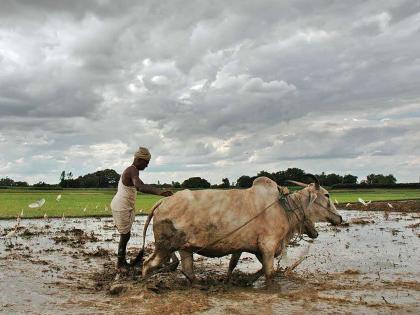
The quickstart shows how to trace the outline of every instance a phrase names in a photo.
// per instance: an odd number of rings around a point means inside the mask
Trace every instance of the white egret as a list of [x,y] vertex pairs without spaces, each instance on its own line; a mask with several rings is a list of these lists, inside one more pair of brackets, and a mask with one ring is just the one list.
[[45,212],[44,214],[44,219],[47,220],[48,218],[47,214]]
[[358,201],[364,205],[365,206],[367,206],[367,204],[363,199],[359,197],[358,200]]
[[339,204],[336,198],[335,200],[334,198],[335,204]]
[[348,207],[352,204],[348,203],[347,202],[346,207]]
[[21,210],[20,217],[23,217],[24,216],[24,212],[22,208]]
[[87,208],[85,207],[83,210],[83,212],[86,212]]
[[59,202],[60,201],[62,196],[61,195],[60,193],[56,198],[56,201]]
[[389,203],[387,204],[389,208],[393,208],[393,205]]
[[29,208],[41,208],[45,203],[45,199],[43,198],[39,200],[38,200],[35,202],[28,205]]
[[9,231],[7,235],[5,237],[6,240],[9,240],[9,244],[11,245],[11,239],[14,238],[16,239],[17,237],[17,233],[18,223],[13,230]]

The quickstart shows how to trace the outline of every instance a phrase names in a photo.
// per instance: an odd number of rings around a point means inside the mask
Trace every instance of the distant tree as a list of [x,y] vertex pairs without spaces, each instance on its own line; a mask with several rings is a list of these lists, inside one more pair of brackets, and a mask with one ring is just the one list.
[[304,175],[305,175],[305,171],[301,169],[297,168],[288,168],[284,173],[285,179],[300,181],[304,181],[305,180]]
[[229,188],[230,186],[230,182],[228,178],[223,178],[222,181],[222,185],[221,183],[220,188]]
[[181,188],[181,184],[180,183],[176,181],[172,181],[172,187],[175,188]]
[[366,183],[369,184],[395,184],[397,180],[396,179],[392,174],[385,176],[382,174],[371,174],[366,177]]
[[243,175],[237,179],[236,186],[240,188],[248,188],[252,186],[253,178],[249,177],[250,176]]
[[111,169],[106,169],[104,170],[95,172],[94,175],[99,178],[99,187],[105,188],[106,187],[117,187],[120,177],[120,176],[115,170]]
[[63,170],[60,175],[59,186],[63,187],[63,188],[67,186],[66,183],[67,185],[66,180],[66,175],[65,170]]
[[30,185],[25,181],[16,181],[15,184],[15,186],[20,187],[27,187]]
[[0,186],[15,186],[15,184],[14,180],[13,180],[8,177],[4,177],[6,178],[1,178],[0,181]]
[[349,174],[345,175],[343,177],[342,183],[345,184],[356,184],[357,182],[357,178],[359,177]]
[[271,174],[272,175],[272,179],[279,185],[284,185],[287,183],[285,182],[287,178],[286,177],[285,171],[279,171]]
[[48,184],[43,181],[41,181],[37,182],[37,183],[32,186],[34,187],[47,187],[54,186],[49,184]]
[[341,183],[343,179],[343,177],[337,174],[333,173],[329,174],[326,177],[324,185],[329,186],[330,186]]
[[327,174],[326,176],[325,172],[321,172],[323,173],[316,175],[316,177],[317,177],[319,181],[321,186],[326,186],[327,184]]
[[395,175],[390,174],[386,176],[385,177],[385,178],[388,184],[394,184],[398,181],[397,180],[394,176]]
[[183,182],[182,185],[183,188],[210,188],[211,185],[210,184],[207,180],[200,177],[191,177]]
[[261,171],[257,174],[257,177],[263,177],[261,176],[267,177],[275,181],[275,177],[273,173],[270,173],[266,171],[263,170]]

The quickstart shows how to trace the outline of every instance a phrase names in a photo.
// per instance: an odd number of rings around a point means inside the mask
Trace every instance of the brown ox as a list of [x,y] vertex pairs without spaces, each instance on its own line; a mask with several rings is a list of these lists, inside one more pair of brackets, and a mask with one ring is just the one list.
[[231,254],[246,252],[255,254],[261,260],[267,283],[272,281],[274,258],[281,248],[288,234],[305,217],[313,222],[326,221],[336,224],[342,223],[342,219],[329,199],[328,192],[317,183],[309,185],[298,183],[306,186],[303,190],[289,195],[289,201],[293,206],[295,215],[288,215],[279,203],[279,186],[273,181],[266,177],[260,177],[255,179],[251,188],[242,190],[234,189],[225,191],[217,190],[204,190],[196,191],[184,190],[160,201],[155,205],[144,227],[143,238],[145,235],[148,224],[154,215],[154,222],[153,227],[155,242],[155,248],[153,253],[144,263],[142,272],[144,277],[166,261],[175,251],[179,251],[183,270],[186,276],[192,281],[194,277],[193,268],[193,252],[208,257],[219,257]]

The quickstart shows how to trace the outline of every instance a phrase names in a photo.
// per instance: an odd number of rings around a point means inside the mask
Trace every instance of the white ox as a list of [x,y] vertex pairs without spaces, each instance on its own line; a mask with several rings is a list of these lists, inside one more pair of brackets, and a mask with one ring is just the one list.
[[160,200],[153,208],[146,222],[143,233],[143,251],[146,231],[151,218],[154,217],[153,229],[155,241],[153,254],[145,261],[142,272],[144,277],[167,261],[175,251],[179,251],[184,274],[192,281],[194,280],[193,263],[193,252],[208,257],[217,257],[244,252],[254,253],[262,263],[267,284],[271,283],[274,270],[273,266],[274,258],[283,247],[288,234],[295,231],[297,226],[304,223],[305,219],[312,222],[327,221],[333,224],[338,224],[342,222],[342,218],[337,212],[326,190],[320,186],[316,178],[316,184],[306,184],[295,182],[305,188],[288,196],[288,200],[293,209],[288,213],[284,210],[279,201],[279,186],[273,181],[266,177],[260,177],[254,180],[252,187],[248,189],[181,191],[170,197]]

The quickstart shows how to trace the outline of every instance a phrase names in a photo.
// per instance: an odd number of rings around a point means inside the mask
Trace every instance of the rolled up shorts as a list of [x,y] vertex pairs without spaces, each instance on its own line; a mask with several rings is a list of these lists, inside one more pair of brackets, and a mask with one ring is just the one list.
[[113,205],[111,202],[112,216],[113,214],[114,223],[117,229],[120,234],[126,234],[130,232],[131,230],[132,225],[135,219],[135,213],[134,209],[119,209]]

